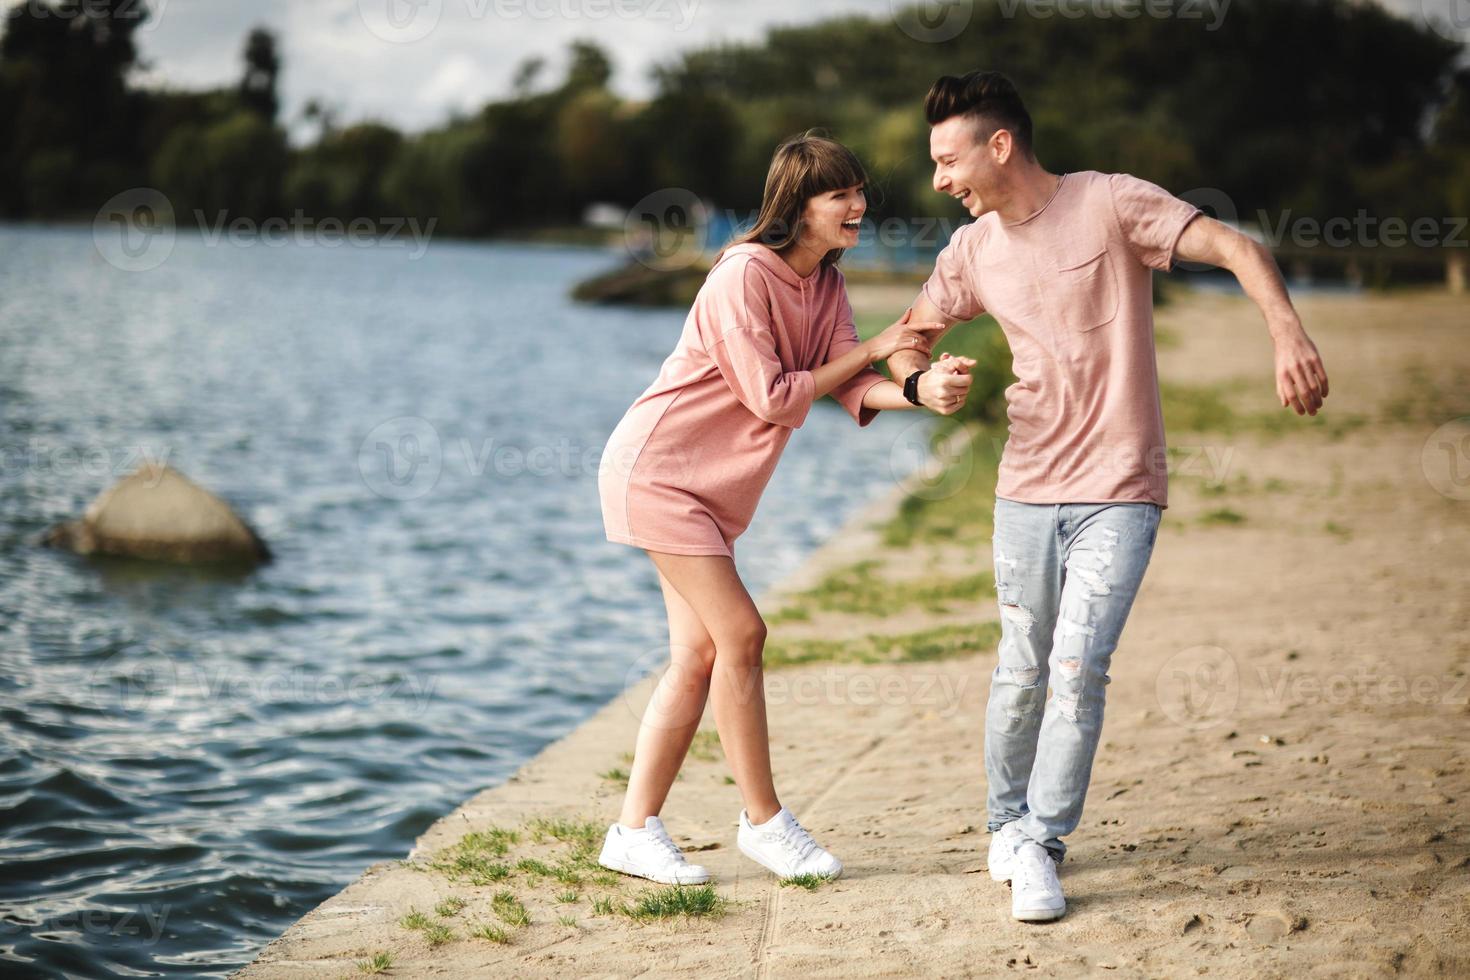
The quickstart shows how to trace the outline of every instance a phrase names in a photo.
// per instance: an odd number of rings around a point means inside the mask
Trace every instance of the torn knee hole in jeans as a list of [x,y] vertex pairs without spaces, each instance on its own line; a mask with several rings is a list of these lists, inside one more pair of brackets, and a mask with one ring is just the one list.
[[1040,669],[1034,666],[1024,666],[1020,667],[1011,667],[1007,668],[1012,678],[1019,686],[1027,688],[1035,687],[1039,683]]
[[1056,707],[1069,721],[1077,722],[1080,709],[1080,695],[1061,692],[1055,692],[1054,696]]
[[1081,673],[1082,663],[1080,658],[1069,657],[1059,660],[1058,665],[1061,672],[1069,676],[1076,676]]
[[1001,613],[1004,619],[1010,622],[1023,634],[1029,634],[1034,624],[1034,616],[1029,609],[1019,603],[1001,601]]

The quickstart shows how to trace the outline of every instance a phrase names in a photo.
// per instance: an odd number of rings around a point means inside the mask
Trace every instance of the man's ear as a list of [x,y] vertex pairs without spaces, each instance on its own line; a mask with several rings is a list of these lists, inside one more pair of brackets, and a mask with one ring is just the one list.
[[1009,130],[1002,128],[993,133],[990,139],[988,148],[993,158],[998,165],[1003,165],[1007,162],[1014,151],[1014,140]]

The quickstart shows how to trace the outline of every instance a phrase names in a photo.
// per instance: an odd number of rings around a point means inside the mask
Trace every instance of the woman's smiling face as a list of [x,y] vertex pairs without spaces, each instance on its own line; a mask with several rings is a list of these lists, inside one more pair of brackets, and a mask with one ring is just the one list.
[[821,193],[808,199],[803,209],[802,221],[803,225],[802,244],[812,251],[824,254],[831,250],[852,248],[858,244],[861,221],[868,207],[863,184]]

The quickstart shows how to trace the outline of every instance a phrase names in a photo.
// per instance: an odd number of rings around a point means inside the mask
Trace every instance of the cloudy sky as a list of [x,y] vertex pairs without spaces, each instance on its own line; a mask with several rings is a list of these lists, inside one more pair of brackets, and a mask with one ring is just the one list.
[[[277,31],[284,59],[282,93],[287,121],[297,117],[306,100],[316,95],[337,108],[344,123],[374,117],[411,131],[439,124],[452,111],[469,110],[508,91],[517,65],[530,55],[547,59],[547,80],[559,79],[568,43],[579,38],[591,38],[608,50],[615,64],[614,88],[634,97],[649,92],[648,69],[685,49],[724,40],[755,39],[772,25],[808,22],[849,12],[884,17],[913,0],[147,0],[155,15],[139,36],[149,82],[191,88],[230,83],[239,77],[241,42],[250,28],[261,24]],[[1426,7],[1470,29],[1470,0],[1384,0],[1385,4],[1409,17],[1422,18]],[[975,0],[928,0],[937,15],[962,15]],[[1230,0],[1171,0],[1210,11]],[[1110,0],[1052,0],[1087,5]]]

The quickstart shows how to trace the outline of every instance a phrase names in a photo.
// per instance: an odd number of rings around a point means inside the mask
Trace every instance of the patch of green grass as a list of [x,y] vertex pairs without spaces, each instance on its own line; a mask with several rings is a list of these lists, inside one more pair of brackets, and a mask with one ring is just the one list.
[[993,522],[994,494],[999,461],[1005,442],[1004,427],[973,424],[964,440],[947,460],[941,471],[924,470],[927,477],[933,471],[933,478],[920,481],[901,502],[896,512],[881,528],[883,544],[893,548],[907,548],[916,543],[987,544]]
[[391,952],[381,951],[373,954],[368,960],[357,961],[356,965],[358,972],[366,974],[381,974],[391,969],[393,962],[393,956]]
[[1269,410],[1242,411],[1235,408],[1231,401],[1241,392],[1258,389],[1261,382],[1253,377],[1205,385],[1190,385],[1167,382],[1160,382],[1160,395],[1167,432],[1207,432],[1228,434],[1255,433],[1271,436],[1281,436],[1305,429],[1338,439],[1368,424],[1372,420],[1363,414],[1333,410],[1330,400],[1317,415],[1298,416],[1293,409],[1277,406]]
[[724,784],[729,785],[736,785],[734,778],[731,776],[727,775],[723,777]]
[[533,877],[553,877],[554,869],[538,859],[521,859],[515,866],[515,870]]
[[568,890],[560,893],[556,896],[556,900],[562,904],[574,904],[580,900],[580,893],[574,890]]
[[431,925],[433,920],[426,914],[412,907],[409,912],[400,921],[400,925],[409,930],[419,930],[424,929]]
[[423,930],[424,937],[430,948],[436,948],[451,941],[456,937],[453,931],[447,924],[435,922],[429,925]]
[[558,922],[563,926],[569,928],[577,928],[578,924],[574,916],[567,915],[558,916]]
[[505,945],[511,943],[511,937],[505,930],[499,927],[487,923],[479,926],[471,931],[471,937],[484,939],[497,944]]
[[1204,524],[1233,525],[1238,525],[1246,520],[1245,516],[1229,508],[1217,508],[1200,516],[1199,521]]
[[451,917],[457,914],[465,907],[466,901],[460,897],[454,896],[443,900],[435,906],[435,914],[446,918]]
[[811,608],[835,612],[883,615],[912,606],[919,606],[930,612],[941,613],[949,611],[952,604],[972,602],[994,593],[993,575],[988,571],[961,577],[933,577],[910,580],[891,581],[875,573],[882,563],[876,560],[866,560],[833,571],[817,585],[789,597],[794,605],[773,614],[768,621],[774,623],[796,619],[808,619]]
[[1330,520],[1325,523],[1324,528],[1325,531],[1338,537],[1345,541],[1352,537],[1352,531],[1348,528]]
[[834,880],[831,876],[807,873],[794,876],[780,880],[780,886],[785,887],[798,887],[809,891],[813,891]]
[[587,820],[559,818],[534,818],[525,825],[537,843],[550,839],[566,843],[591,845],[600,842],[601,834],[605,828],[595,822]]
[[690,757],[703,761],[717,761],[721,753],[721,744],[717,731],[710,729],[699,729],[695,734],[688,753]]
[[711,885],[696,886],[672,886],[646,891],[639,895],[633,904],[624,907],[624,914],[638,920],[665,919],[680,917],[714,917],[724,914],[729,903],[717,894]]
[[492,911],[503,921],[512,926],[523,927],[530,924],[530,916],[525,906],[513,893],[506,891],[501,891],[494,896],[491,903]]
[[626,788],[628,784],[630,776],[628,771],[620,767],[616,767],[599,773],[600,778],[606,781],[618,784]]
[[621,906],[615,902],[613,898],[609,896],[600,896],[593,899],[592,904],[593,914],[596,916],[608,916],[618,914],[621,910]]
[[877,664],[888,663],[924,662],[968,655],[992,649],[999,640],[1001,626],[997,621],[975,624],[950,625],[904,634],[869,634],[864,637],[840,641],[818,639],[768,640],[763,657],[767,669],[803,664],[824,662]]

